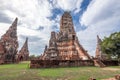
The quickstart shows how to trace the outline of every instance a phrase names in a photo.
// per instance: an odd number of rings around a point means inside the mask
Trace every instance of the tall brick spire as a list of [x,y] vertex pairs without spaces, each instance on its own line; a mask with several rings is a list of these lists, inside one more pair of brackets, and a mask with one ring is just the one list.
[[19,60],[28,60],[29,56],[28,43],[28,38],[26,38],[26,40],[21,49],[19,52],[18,56]]
[[1,38],[0,42],[4,47],[5,51],[4,55],[5,53],[4,58],[4,59],[7,63],[7,61],[10,62],[14,62],[15,61],[15,57],[17,53],[18,49],[18,44],[17,31],[17,23],[18,19],[16,18],[10,27],[6,32]]
[[49,42],[49,47],[47,49],[47,45],[45,48],[42,59],[46,59],[47,61],[47,59],[54,60],[58,60],[59,59],[57,46],[56,39],[56,34],[53,30],[51,33],[51,36]]
[[96,56],[95,54],[96,58],[101,58],[101,49],[100,45],[102,41],[97,34],[97,43],[96,52]]
[[50,41],[49,39],[49,45],[50,47],[54,46],[55,48],[56,42],[56,34],[53,30],[51,33]]
[[20,49],[22,50],[26,50],[28,53],[28,38],[26,38],[26,40],[22,48]]
[[[18,18],[16,18],[10,27],[6,32],[1,38],[1,40],[7,40],[5,41],[10,40],[17,42],[17,24]],[[17,45],[19,44],[17,43],[16,43]]]
[[64,13],[61,18],[60,25],[60,32],[68,32],[70,35],[70,33],[75,34],[75,31],[73,26],[75,25],[73,25],[72,16],[71,17],[70,12],[64,12]]
[[16,18],[10,27],[2,37],[1,36],[1,41],[5,43],[7,44],[5,45],[9,44],[15,48],[17,52],[18,45],[18,41],[17,32],[17,24],[18,18]]
[[102,40],[100,39],[98,35],[97,36],[97,41],[96,52],[95,57],[101,60],[105,60],[109,58],[108,57],[107,54],[103,53],[101,49],[101,44]]

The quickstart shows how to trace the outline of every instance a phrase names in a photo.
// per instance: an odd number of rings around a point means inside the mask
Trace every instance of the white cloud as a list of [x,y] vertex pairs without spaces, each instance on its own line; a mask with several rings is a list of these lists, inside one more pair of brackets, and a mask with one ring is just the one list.
[[[90,54],[94,55],[95,51],[96,43],[96,36],[97,34],[100,35],[101,38],[105,37],[103,36],[108,36],[112,33],[118,31],[120,31],[120,22],[119,24],[120,18],[120,1],[118,0],[103,0],[105,1],[99,0],[92,0],[87,9],[83,14],[80,20],[80,22],[81,24],[86,26],[87,27],[86,30],[78,32],[79,37],[86,49],[88,50]],[[82,42],[85,41],[87,42]],[[94,54],[93,52],[94,49]]]
[[34,29],[38,28],[40,26],[51,26],[53,23],[48,19],[46,18],[49,17],[52,15],[51,9],[52,11],[52,7],[50,3],[46,0],[42,1],[44,0],[31,0],[33,1],[25,0],[26,1],[22,0],[18,1],[14,0],[4,1],[6,0],[2,0],[0,1],[1,5],[0,7],[1,9],[0,11],[7,15],[10,19],[11,17],[11,21],[14,17],[18,17],[20,22],[22,23],[22,26],[28,27]]
[[75,13],[78,13],[80,11],[80,7],[83,0],[53,0],[53,3],[54,7],[64,9],[62,10],[69,11],[73,11],[73,9]]
[[[35,45],[30,45],[30,47],[34,48],[29,51],[32,53],[34,53],[33,49],[35,50],[37,45],[41,45],[37,48],[42,49],[40,48],[44,46],[44,45],[48,43],[49,35],[50,37],[50,32],[52,31],[52,27],[53,25],[57,25],[54,20],[49,20],[48,17],[52,16],[52,7],[50,3],[49,4],[48,0],[20,0],[21,1],[13,0],[0,0],[0,13],[4,14],[4,16],[8,18],[8,20],[9,18],[12,24],[12,21],[16,18],[14,17],[18,17],[18,37],[20,45],[20,48],[22,43],[23,45],[25,38],[24,40],[20,37],[23,35],[27,37],[31,36],[40,38],[40,40],[36,42],[30,42],[30,44],[37,44]],[[0,23],[0,36],[4,34],[7,29],[8,29],[11,24],[7,23],[5,23],[7,21],[3,21],[5,22],[3,23]],[[37,30],[41,25],[44,29],[40,31],[41,30]],[[40,52],[36,54],[38,54],[42,52],[38,51]],[[43,44],[40,44],[41,43]]]
[[101,21],[105,20],[109,18],[112,18],[117,16],[120,17],[119,12],[120,14],[119,8],[120,10],[120,5],[119,7],[120,1],[110,0],[112,1],[108,0],[103,0],[105,1],[97,0],[93,0],[88,7],[86,12],[84,13],[82,19],[81,20],[81,24],[83,24],[87,26],[94,24],[96,24],[98,21],[98,24],[100,20]]

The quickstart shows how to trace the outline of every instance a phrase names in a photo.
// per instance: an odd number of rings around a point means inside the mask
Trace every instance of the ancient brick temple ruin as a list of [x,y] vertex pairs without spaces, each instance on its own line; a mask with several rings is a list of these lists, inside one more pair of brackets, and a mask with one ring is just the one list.
[[25,61],[29,60],[29,56],[28,43],[28,38],[26,38],[26,40],[24,44],[18,54],[18,60],[21,61]]
[[101,44],[102,40],[100,39],[98,35],[97,36],[97,43],[95,55],[94,62],[95,67],[96,66],[103,67],[107,66],[102,62],[104,56],[103,55],[100,44]]
[[102,67],[109,66],[113,66],[118,65],[118,61],[114,60],[108,60],[108,58],[107,54],[103,53],[102,51],[101,44],[102,40],[100,39],[98,35],[97,36],[97,44],[96,49],[95,58],[93,59],[95,67],[96,66]]
[[15,58],[18,50],[18,45],[17,30],[17,23],[18,19],[16,18],[15,20],[5,34],[1,37],[0,42],[0,63],[11,63],[15,62]]
[[87,52],[82,46],[83,45],[79,44],[78,37],[76,36],[76,32],[75,32],[73,23],[72,18],[69,12],[65,12],[62,16],[61,18],[60,25],[60,29],[59,33],[53,32],[55,31],[51,32],[51,36],[49,42],[49,44],[48,49],[46,45],[44,52],[42,56],[42,60],[89,60],[90,58],[90,57]]
[[102,41],[97,34],[97,44],[95,57],[101,60],[105,60],[107,57],[107,55],[103,53],[102,54],[101,46],[100,45]]
[[17,23],[18,19],[17,17],[9,28],[4,35],[3,34],[0,40],[0,64],[13,63],[18,62],[22,60],[28,60],[29,54],[28,48],[28,44],[26,43],[28,43],[28,39],[26,39],[25,43],[19,52],[19,54],[17,54],[18,52],[18,47],[19,43],[18,45],[17,29]]
[[101,50],[101,46],[100,45],[102,41],[97,34],[97,44],[95,57],[101,59],[102,58],[101,53],[102,53]]
[[[57,33],[53,31],[52,33],[51,31],[51,36],[49,42],[49,47],[45,46],[45,49],[43,55],[41,55],[39,60],[31,60],[31,67],[35,67],[35,65],[40,64],[42,64],[37,66],[40,67],[42,65],[47,67],[47,65],[51,64],[61,66],[59,65],[65,66],[63,65],[69,66],[67,65],[75,66],[75,65],[79,66],[85,64],[87,65],[87,60],[92,60],[91,59],[91,58],[87,52],[82,46],[79,42],[78,39],[78,38],[74,29],[73,20],[72,22],[72,17],[69,12],[65,12],[62,16],[60,22],[60,31]],[[89,65],[89,61],[88,62]],[[92,63],[91,61],[90,63]]]

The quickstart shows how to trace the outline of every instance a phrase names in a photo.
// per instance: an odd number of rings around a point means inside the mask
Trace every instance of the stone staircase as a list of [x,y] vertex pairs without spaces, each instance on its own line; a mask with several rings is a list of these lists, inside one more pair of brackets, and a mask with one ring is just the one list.
[[98,67],[105,67],[106,66],[101,60],[97,59],[95,60],[94,61],[94,65]]

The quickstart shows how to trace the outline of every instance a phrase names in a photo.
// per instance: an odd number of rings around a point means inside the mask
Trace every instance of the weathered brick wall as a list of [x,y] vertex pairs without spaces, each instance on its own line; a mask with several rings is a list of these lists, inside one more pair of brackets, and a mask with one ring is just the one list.
[[31,60],[30,67],[31,68],[46,68],[50,67],[48,68],[53,67],[72,67],[77,66],[75,67],[80,66],[93,66],[94,64],[92,60],[83,60],[85,61],[81,60]]
[[107,60],[105,61],[101,61],[107,66],[118,66],[119,65],[117,60]]

